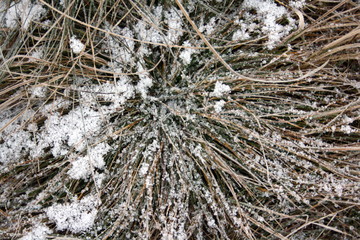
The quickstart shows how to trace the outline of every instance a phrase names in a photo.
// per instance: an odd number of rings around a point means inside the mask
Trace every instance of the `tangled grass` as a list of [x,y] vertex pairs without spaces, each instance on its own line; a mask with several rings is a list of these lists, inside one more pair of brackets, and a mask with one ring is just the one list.
[[[61,1],[39,0],[46,12],[26,28],[3,28],[0,36],[1,50],[0,96],[1,122],[0,233],[3,239],[36,236],[33,229],[40,226],[48,239],[354,239],[360,238],[359,191],[360,112],[359,5],[352,1],[308,1],[301,10],[292,8],[288,1],[276,1],[277,6],[290,12],[275,22],[286,30],[280,41],[270,42],[270,37],[257,28],[242,40],[233,40],[234,33],[245,27],[241,24],[249,13],[255,15],[260,9],[244,9],[241,1],[217,1],[67,0]],[[70,47],[70,40],[75,37],[85,46],[78,53]],[[81,211],[78,216],[59,216],[66,211]],[[253,19],[260,27],[262,19]]]

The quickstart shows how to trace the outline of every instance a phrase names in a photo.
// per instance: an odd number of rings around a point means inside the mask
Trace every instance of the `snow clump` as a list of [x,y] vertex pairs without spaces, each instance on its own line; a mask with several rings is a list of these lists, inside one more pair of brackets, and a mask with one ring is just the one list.
[[90,147],[87,155],[83,157],[82,156],[78,157],[78,159],[72,163],[72,166],[68,173],[72,179],[87,179],[91,174],[94,168],[103,169],[105,166],[105,162],[103,156],[110,150],[110,146],[103,142],[94,147]]
[[59,204],[55,204],[47,209],[46,212],[47,217],[56,224],[57,230],[69,230],[74,233],[83,232],[90,229],[94,224],[97,212],[96,206],[98,206],[99,202],[94,196],[87,196],[79,201],[75,199],[72,203]]
[[217,81],[215,85],[214,91],[210,94],[210,96],[217,97],[222,97],[223,95],[231,92],[231,88],[227,85],[222,83],[222,82]]
[[47,226],[41,225],[39,225],[34,228],[33,228],[31,232],[29,232],[25,235],[18,240],[46,240],[47,238],[47,234],[51,234],[52,232]]
[[[271,50],[275,47],[278,42],[292,30],[295,28],[295,20],[291,18],[289,13],[285,7],[276,5],[276,3],[272,1],[266,0],[245,0],[242,4],[242,6],[244,13],[240,18],[234,21],[235,24],[238,24],[239,28],[232,36],[232,40],[235,41],[248,40],[252,35],[256,35],[258,34],[267,36],[268,39],[266,43],[266,47]],[[284,25],[279,24],[278,22],[283,20],[289,22]],[[252,12],[253,9],[256,12]]]
[[215,111],[216,113],[220,113],[222,110],[226,102],[223,100],[219,100],[221,101],[217,101],[214,106]]
[[[192,60],[192,53],[193,55],[196,51],[196,49],[189,48],[185,48],[184,51],[183,49],[179,56],[185,64],[190,64]],[[183,46],[187,47],[191,47],[191,43],[190,45],[189,41],[185,41],[183,45]]]
[[[29,28],[30,24],[33,20],[39,20],[40,18],[46,11],[42,6],[41,4],[36,3],[32,4],[31,0],[22,0],[17,3],[13,4],[12,3],[10,8],[8,8],[4,16],[5,20],[5,24],[4,26],[8,28],[17,28],[19,24],[21,28],[21,29],[26,30]],[[0,6],[0,10],[3,10],[4,6]],[[2,25],[1,21],[0,25]]]
[[75,38],[77,37],[73,36],[70,39],[70,46],[72,50],[75,54],[78,54],[82,52],[85,47],[85,45],[79,40]]

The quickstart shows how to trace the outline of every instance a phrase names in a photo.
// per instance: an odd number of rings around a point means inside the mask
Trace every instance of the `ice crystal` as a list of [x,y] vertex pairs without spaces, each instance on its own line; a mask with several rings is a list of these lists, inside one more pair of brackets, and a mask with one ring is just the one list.
[[74,199],[71,203],[59,204],[55,204],[51,206],[46,210],[46,214],[51,221],[55,222],[56,226],[58,230],[69,230],[72,232],[76,233],[85,231],[91,228],[94,224],[97,213],[96,205],[98,205],[98,201],[95,197],[91,196],[87,196],[79,201]]

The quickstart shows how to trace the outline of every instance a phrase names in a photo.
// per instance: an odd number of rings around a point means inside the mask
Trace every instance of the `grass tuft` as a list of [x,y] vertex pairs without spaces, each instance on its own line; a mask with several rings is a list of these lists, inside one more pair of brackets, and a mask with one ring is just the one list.
[[353,1],[266,1],[278,14],[273,22],[269,17],[272,13],[252,5],[255,1],[206,0],[200,1],[89,0],[33,1],[44,10],[26,26],[23,17],[32,11],[16,10],[24,16],[16,18],[16,25],[7,25],[9,11],[27,0],[0,3],[0,185],[0,235],[2,239],[31,239],[178,239],[360,239],[359,193],[360,113],[359,5]]

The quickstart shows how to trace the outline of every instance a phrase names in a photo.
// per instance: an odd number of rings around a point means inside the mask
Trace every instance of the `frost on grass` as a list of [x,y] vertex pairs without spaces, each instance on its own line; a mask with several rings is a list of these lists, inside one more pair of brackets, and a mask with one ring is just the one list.
[[305,6],[306,2],[306,0],[296,0],[294,1],[290,1],[289,4],[290,6],[297,9],[301,9]]
[[4,128],[4,130],[0,132],[0,139],[2,140],[2,144],[0,144],[0,163],[4,164],[4,166],[11,162],[20,160],[21,158],[25,156],[37,146],[31,139],[33,128],[29,127],[29,131],[22,127],[28,119],[33,113],[33,111],[27,111],[20,117],[14,121],[9,126],[5,128],[6,125],[9,124],[15,115],[8,111],[4,111],[0,116],[0,129]]
[[[28,57],[36,55],[36,49],[42,49],[47,59],[39,64],[28,61],[9,63],[11,73],[3,72],[9,84],[2,92],[20,84],[19,88],[8,93],[1,105],[5,110],[0,112],[0,161],[3,187],[0,193],[0,199],[6,201],[6,218],[1,215],[0,227],[6,230],[10,237],[34,224],[34,215],[55,232],[56,237],[138,239],[272,239],[274,234],[282,239],[308,223],[316,223],[325,216],[331,216],[321,225],[311,225],[314,235],[305,234],[309,240],[338,227],[346,233],[348,224],[354,224],[345,214],[356,214],[349,203],[359,191],[355,154],[341,153],[329,149],[358,143],[358,110],[354,111],[346,104],[358,98],[358,79],[343,82],[327,69],[299,82],[276,84],[272,80],[293,79],[311,69],[311,65],[294,64],[297,58],[286,59],[289,49],[300,49],[305,46],[298,39],[287,46],[276,46],[295,26],[292,13],[275,1],[249,1],[181,1],[195,23],[224,60],[236,71],[260,76],[270,81],[262,83],[246,81],[230,73],[200,39],[177,6],[170,3],[156,6],[155,1],[113,1],[102,15],[89,15],[92,22],[88,22],[83,13],[91,14],[97,10],[68,12],[74,18],[105,30],[97,31],[73,24],[80,29],[74,30],[71,25],[61,26],[57,18],[42,19],[53,23],[53,28],[37,28],[29,39],[33,41],[51,36],[62,36],[62,27],[75,32],[78,38],[70,35],[50,43],[25,43]],[[89,10],[84,1],[72,1],[74,9]],[[85,48],[84,42],[91,43],[93,52],[78,56]],[[21,226],[7,227],[7,218],[12,223],[21,220]],[[31,233],[41,239],[43,230],[35,229]],[[334,111],[339,115],[335,117],[317,117]],[[304,1],[291,1],[293,7],[301,7]],[[80,34],[90,30],[91,40]],[[43,66],[54,74],[50,78]],[[11,77],[21,68],[20,76]],[[252,40],[247,44],[237,42],[243,40]],[[96,16],[107,16],[99,21]],[[64,47],[60,52],[57,43]]]
[[48,93],[48,89],[44,86],[33,86],[31,89],[31,97],[40,98],[42,98],[46,97],[47,93]]
[[3,17],[5,18],[4,25],[5,27],[10,28],[15,28],[19,26],[23,29],[26,30],[29,28],[31,21],[35,20],[39,20],[40,18],[46,11],[41,4],[39,4],[37,0],[33,4],[31,0],[22,0],[14,4],[11,4],[11,7],[7,9],[5,14]]
[[[277,43],[286,35],[295,28],[295,21],[290,15],[286,8],[282,6],[277,5],[275,2],[267,0],[245,0],[242,4],[242,8],[244,9],[244,13],[239,19],[235,20],[235,24],[237,24],[239,28],[232,36],[232,40],[247,40],[253,35],[259,34],[260,36],[264,36],[268,38],[266,45],[268,49],[274,48]],[[288,23],[284,25],[279,24],[278,21],[288,21]]]
[[55,222],[57,230],[68,230],[75,233],[83,232],[92,228],[96,219],[97,211],[96,207],[97,207],[99,203],[95,196],[87,196],[80,200],[80,201],[75,199],[70,203],[59,204],[55,204],[50,207],[46,209],[46,214],[50,221]]
[[88,153],[84,156],[79,156],[73,163],[72,161],[72,166],[68,172],[68,173],[71,178],[78,179],[87,179],[91,174],[94,170],[95,168],[99,169],[103,169],[105,166],[105,164],[103,156],[109,151],[110,147],[110,146],[104,143],[100,143],[93,147],[94,146],[89,147]]
[[[183,49],[179,56],[185,64],[190,64],[192,60],[192,55],[197,52],[195,49],[190,48],[187,48]],[[184,46],[189,47],[193,47],[190,45],[192,44],[188,42],[190,41],[185,41],[183,45]]]

